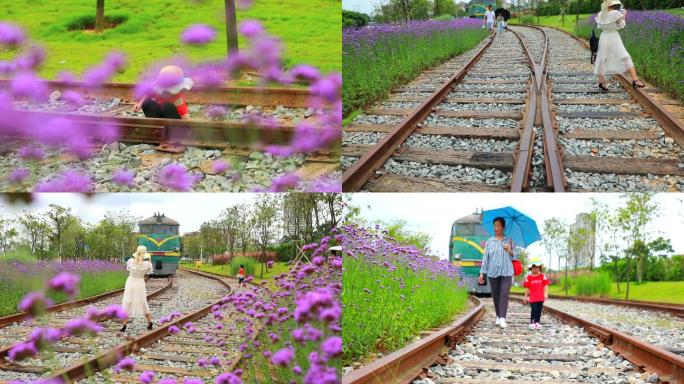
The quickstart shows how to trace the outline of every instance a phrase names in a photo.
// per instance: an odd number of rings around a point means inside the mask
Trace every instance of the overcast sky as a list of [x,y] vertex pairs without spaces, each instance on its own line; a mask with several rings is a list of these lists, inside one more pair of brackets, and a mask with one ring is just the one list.
[[10,204],[6,199],[0,199],[0,215],[7,216],[20,214],[23,209],[33,209],[39,211],[47,211],[49,204],[56,204],[66,207],[70,207],[73,214],[79,217],[85,222],[96,223],[101,220],[107,211],[118,211],[124,209],[128,210],[132,215],[142,218],[151,217],[155,212],[159,212],[179,222],[181,234],[198,230],[203,222],[216,219],[222,210],[231,205],[254,201],[256,194],[246,193],[104,193],[96,194],[89,198],[81,194],[59,193],[47,193],[45,194],[35,194],[36,198],[30,205],[22,204]]
[[[573,223],[577,214],[590,208],[590,198],[594,197],[614,208],[624,205],[620,194],[603,193],[593,194],[562,193],[558,194],[544,193],[529,194],[511,193],[461,193],[439,194],[420,193],[412,194],[390,193],[386,194],[372,193],[358,193],[352,195],[352,204],[361,207],[361,216],[370,221],[403,219],[410,223],[410,229],[427,233],[432,237],[431,249],[442,258],[448,258],[448,245],[451,226],[455,220],[473,213],[478,209],[487,210],[511,205],[536,220],[541,233],[544,220],[554,216],[568,223]],[[672,240],[673,247],[677,253],[684,253],[684,236],[681,235],[684,221],[684,194],[668,193],[657,194],[655,199],[661,206],[659,217],[652,221],[650,228],[652,235],[661,235]],[[541,258],[546,263],[548,258],[540,241],[527,248],[530,254]]]
[[342,9],[365,13],[370,15],[374,9],[376,4],[380,4],[384,2],[384,0],[342,0]]

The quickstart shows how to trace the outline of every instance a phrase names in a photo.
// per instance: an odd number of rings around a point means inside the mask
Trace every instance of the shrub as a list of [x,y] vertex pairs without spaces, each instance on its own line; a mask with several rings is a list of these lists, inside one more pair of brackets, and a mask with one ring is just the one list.
[[231,273],[234,277],[239,273],[240,265],[244,265],[245,270],[247,275],[254,276],[255,274],[257,263],[254,258],[246,257],[235,257],[230,264],[231,269]]
[[533,15],[523,15],[520,19],[521,23],[524,25],[530,25],[535,23],[535,19]]
[[[66,27],[68,31],[81,30],[91,30],[95,28],[95,14],[89,14],[87,15],[81,15],[73,17],[66,23]],[[122,24],[128,20],[129,15],[125,14],[114,14],[110,15],[105,15],[105,29],[110,29]]]
[[433,18],[433,20],[442,21],[448,21],[453,20],[456,18],[452,15],[448,14],[443,14]]
[[613,282],[611,276],[607,273],[593,273],[591,274],[577,276],[574,281],[576,289],[576,294],[580,296],[606,296],[610,293]]

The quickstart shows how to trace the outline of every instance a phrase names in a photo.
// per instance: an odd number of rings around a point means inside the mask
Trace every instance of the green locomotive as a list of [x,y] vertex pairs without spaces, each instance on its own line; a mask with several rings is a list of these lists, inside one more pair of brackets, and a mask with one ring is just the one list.
[[153,276],[165,276],[175,274],[178,266],[181,255],[181,239],[179,231],[179,223],[161,213],[156,213],[151,217],[143,220],[138,223],[139,229],[138,239],[137,243],[146,247],[151,256],[151,260],[153,267]]
[[484,252],[485,241],[491,236],[481,224],[481,213],[476,213],[457,219],[452,226],[449,247],[449,260],[452,264],[461,268],[465,285],[471,293],[482,294],[490,294],[491,292],[489,284],[481,286],[477,282]]

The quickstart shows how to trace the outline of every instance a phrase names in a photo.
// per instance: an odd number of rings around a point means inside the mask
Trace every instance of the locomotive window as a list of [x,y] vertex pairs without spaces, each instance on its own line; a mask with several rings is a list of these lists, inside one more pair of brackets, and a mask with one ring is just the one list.
[[459,224],[458,227],[458,235],[463,236],[472,236],[474,233],[474,225],[472,224]]
[[489,237],[490,235],[485,229],[483,226],[479,225],[476,225],[474,229],[474,235],[479,236]]

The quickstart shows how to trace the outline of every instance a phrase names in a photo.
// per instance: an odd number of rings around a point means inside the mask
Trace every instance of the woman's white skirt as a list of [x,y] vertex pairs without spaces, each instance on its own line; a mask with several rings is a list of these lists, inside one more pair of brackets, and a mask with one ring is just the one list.
[[634,67],[631,57],[625,48],[617,30],[605,30],[600,34],[599,45],[594,70],[594,74],[599,75],[608,75],[625,73],[629,69]]
[[122,303],[122,307],[129,317],[142,317],[147,314],[151,313],[147,302],[145,282],[144,278],[134,278],[129,276],[126,281]]

